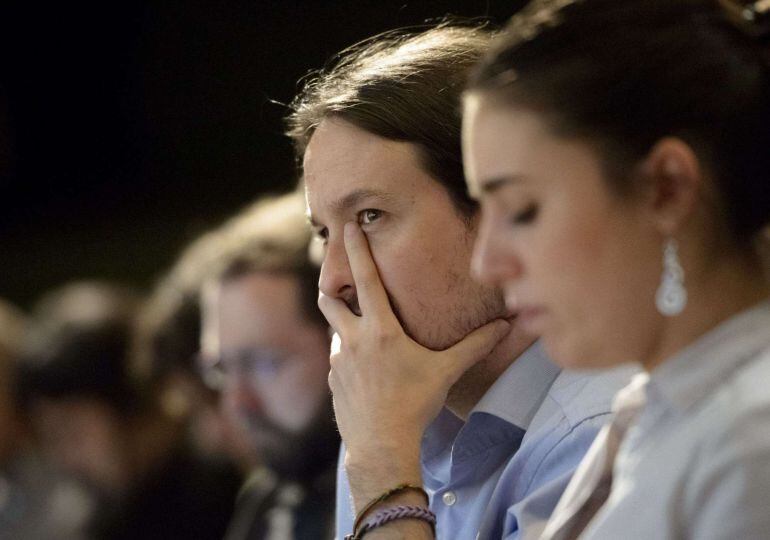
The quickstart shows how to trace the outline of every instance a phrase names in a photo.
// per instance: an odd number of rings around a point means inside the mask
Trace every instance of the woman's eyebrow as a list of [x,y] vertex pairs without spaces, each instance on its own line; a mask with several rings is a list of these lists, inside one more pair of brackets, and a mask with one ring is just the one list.
[[475,183],[470,190],[471,194],[475,199],[482,195],[490,195],[507,185],[520,183],[526,179],[523,175],[506,175],[500,176],[486,178]]

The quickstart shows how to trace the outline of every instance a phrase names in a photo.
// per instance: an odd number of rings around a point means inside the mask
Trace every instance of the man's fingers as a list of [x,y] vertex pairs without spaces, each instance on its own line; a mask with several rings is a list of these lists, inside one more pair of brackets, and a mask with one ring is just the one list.
[[487,356],[494,348],[510,331],[511,327],[510,323],[502,319],[498,319],[487,324],[471,333],[458,343],[446,351],[449,355],[451,365],[445,367],[453,383],[470,367]]
[[388,315],[393,316],[387,295],[380,279],[378,271],[370,252],[367,240],[357,224],[351,222],[345,224],[344,231],[345,246],[356,289],[359,306],[364,316],[381,318]]
[[340,353],[342,344],[340,334],[335,331],[332,335],[330,347],[330,351],[332,355]]
[[333,330],[337,333],[344,336],[357,318],[350,310],[346,303],[342,299],[334,298],[319,292],[318,304],[319,308]]

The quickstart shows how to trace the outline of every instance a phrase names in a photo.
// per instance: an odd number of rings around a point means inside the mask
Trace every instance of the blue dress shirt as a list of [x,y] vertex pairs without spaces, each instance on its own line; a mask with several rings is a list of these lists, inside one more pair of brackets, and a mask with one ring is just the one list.
[[[431,499],[430,506],[437,516],[437,539],[467,540],[482,539],[515,539],[526,530],[528,535],[542,529],[577,466],[601,427],[608,419],[613,395],[628,382],[636,368],[626,367],[596,374],[560,371],[549,359],[538,342],[516,359],[485,394],[464,422],[445,409],[427,429],[423,441],[421,458],[424,486]],[[348,483],[342,463],[343,447],[338,468],[336,526],[338,540],[351,532],[354,519]]]

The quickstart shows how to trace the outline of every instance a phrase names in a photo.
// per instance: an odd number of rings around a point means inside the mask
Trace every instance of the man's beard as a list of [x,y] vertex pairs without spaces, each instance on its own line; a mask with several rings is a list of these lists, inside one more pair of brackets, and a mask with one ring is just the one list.
[[[466,337],[470,333],[496,319],[505,317],[506,310],[503,296],[495,290],[483,288],[468,291],[470,295],[476,293],[480,295],[479,302],[472,306],[464,305],[459,305],[449,310],[450,314],[434,310],[424,309],[425,313],[414,324],[410,324],[405,318],[402,311],[392,296],[388,294],[392,310],[404,331],[412,340],[429,349],[437,351],[448,349]],[[443,321],[433,327],[416,328],[419,324],[425,326],[432,321]]]
[[[479,287],[467,292],[471,294],[478,293],[481,299],[471,310],[468,306],[457,306],[452,312],[451,318],[439,327],[433,328],[416,328],[417,324],[423,324],[427,321],[442,320],[447,314],[436,310],[432,314],[423,304],[423,313],[416,325],[410,324],[406,319],[398,303],[390,293],[386,291],[391,310],[395,316],[404,332],[408,337],[424,347],[436,351],[444,350],[454,345],[475,330],[498,318],[505,318],[506,312],[504,297],[498,290]],[[356,297],[346,301],[349,310],[358,317],[363,316]]]
[[282,479],[306,483],[312,482],[315,477],[334,466],[338,453],[340,441],[334,421],[331,400],[324,400],[323,407],[301,432],[296,433],[286,430],[263,416],[254,414],[242,414],[241,418],[247,428],[250,442],[261,461]]
[[[416,342],[429,349],[438,351],[448,349],[466,337],[470,333],[492,321],[506,316],[506,308],[503,295],[499,291],[482,287],[469,289],[468,294],[479,294],[479,301],[469,309],[467,305],[457,306],[443,326],[420,331],[413,331],[405,320],[394,299],[388,294],[389,300],[394,313],[405,333]],[[476,395],[480,386],[488,387],[490,378],[497,375],[484,357],[466,370],[448,392],[446,404],[468,401],[466,396]],[[448,316],[446,313],[435,313],[435,316],[425,315],[417,324],[423,324],[427,321],[436,321]]]

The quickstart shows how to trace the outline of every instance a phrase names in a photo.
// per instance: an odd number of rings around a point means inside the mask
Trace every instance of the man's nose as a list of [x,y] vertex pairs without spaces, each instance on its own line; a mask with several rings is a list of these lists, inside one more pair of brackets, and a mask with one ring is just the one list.
[[471,271],[474,278],[481,283],[492,286],[499,286],[508,281],[514,280],[521,276],[522,266],[520,258],[511,244],[510,239],[505,236],[513,233],[504,230],[505,224],[504,219],[485,210],[482,214],[477,237],[474,246],[471,264]]
[[225,409],[237,414],[240,411],[247,411],[251,413],[261,413],[263,407],[262,402],[249,380],[250,379],[247,373],[240,373],[234,376],[231,376],[225,388],[224,403]]
[[337,241],[330,241],[321,267],[319,282],[319,289],[325,295],[332,298],[339,298],[349,303],[355,296],[355,285],[342,238]]

